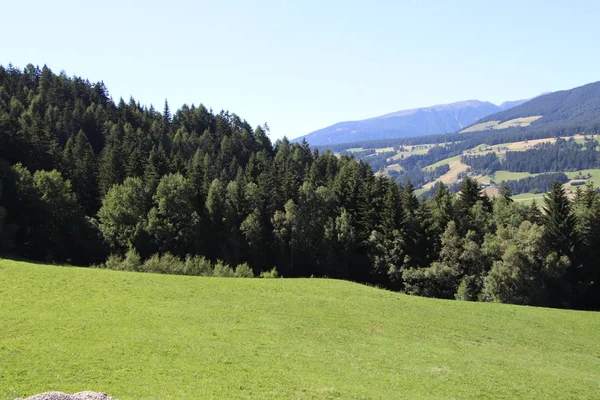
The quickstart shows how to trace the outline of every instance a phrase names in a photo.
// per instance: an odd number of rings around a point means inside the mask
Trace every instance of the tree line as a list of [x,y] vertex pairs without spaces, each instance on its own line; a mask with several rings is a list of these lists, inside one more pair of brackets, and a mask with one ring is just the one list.
[[558,182],[562,184],[566,183],[570,180],[565,173],[547,173],[534,176],[531,176],[516,180],[504,181],[500,182],[499,187],[507,186],[513,194],[530,193],[545,193],[549,191],[554,183]]
[[505,170],[513,172],[527,172],[532,173],[559,172],[598,168],[600,164],[600,154],[598,150],[598,142],[592,139],[587,139],[585,144],[580,144],[571,138],[567,140],[558,137],[554,143],[549,142],[537,144],[533,148],[523,151],[509,151],[500,159],[495,152],[479,155],[461,155],[461,162],[469,165],[475,174],[489,175],[499,170]]
[[417,199],[413,183],[398,184],[391,179],[374,174],[369,165],[354,158],[311,149],[307,143],[291,143],[285,138],[272,143],[265,127],[254,127],[236,115],[223,111],[216,113],[203,106],[185,105],[172,113],[166,101],[161,113],[134,100],[113,102],[104,85],[29,65],[24,69],[0,66],[0,216],[1,254],[51,262],[70,262],[81,265],[99,264],[124,269],[206,275],[206,264],[230,273],[225,266],[243,266],[239,275],[260,275],[275,270],[287,277],[313,276],[346,279],[426,296],[593,309],[600,308],[597,243],[600,239],[600,199],[592,186],[582,190],[570,201],[560,184],[552,186],[541,211],[536,204],[528,208],[511,201],[508,189],[498,198],[488,198],[475,180],[465,178],[457,195],[440,184],[430,200]]

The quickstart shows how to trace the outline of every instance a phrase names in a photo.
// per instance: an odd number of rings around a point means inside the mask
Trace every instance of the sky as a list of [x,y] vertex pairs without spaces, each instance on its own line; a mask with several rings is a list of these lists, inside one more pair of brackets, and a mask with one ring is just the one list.
[[172,111],[184,104],[203,104],[214,111],[229,110],[255,126],[269,123],[272,139],[293,138],[342,121],[365,119],[400,110],[471,99],[500,102],[533,97],[544,92],[567,89],[600,80],[598,41],[600,37],[600,1],[512,0],[505,1],[299,0],[142,1],[106,0],[101,2],[28,0],[3,2],[0,8],[4,37],[0,43],[0,64],[23,68],[30,63],[96,81],[104,81],[114,101],[132,96],[141,103],[162,110],[166,98]]

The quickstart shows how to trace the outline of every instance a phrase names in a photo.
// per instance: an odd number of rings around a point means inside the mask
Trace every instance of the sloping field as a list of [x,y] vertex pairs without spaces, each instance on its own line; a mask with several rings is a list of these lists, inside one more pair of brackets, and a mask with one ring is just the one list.
[[478,132],[476,131],[492,130],[505,129],[513,127],[525,127],[530,125],[534,122],[543,116],[532,116],[530,117],[522,117],[509,120],[501,123],[500,121],[491,121],[475,124],[461,131],[461,133]]
[[493,176],[494,177],[494,181],[498,184],[503,181],[518,180],[528,177],[533,176],[540,175],[538,174],[532,174],[528,172],[513,172],[502,170],[500,171],[496,171]]
[[529,117],[525,117],[517,118],[501,123],[494,128],[497,129],[504,129],[512,127],[525,127],[530,125],[537,120],[543,117],[541,116],[533,116]]
[[591,181],[596,187],[600,186],[600,169],[590,169],[586,170],[571,172],[566,173],[569,179],[577,179],[582,176],[585,181]]
[[495,129],[500,123],[500,121],[486,121],[488,122],[477,123],[459,132],[461,133],[465,133],[476,132],[486,130]]
[[437,182],[442,182],[445,184],[450,184],[454,183],[458,181],[458,175],[462,172],[466,171],[469,167],[469,166],[461,162],[460,158],[456,157],[457,158],[446,159],[450,160],[448,164],[450,169],[448,172],[441,176],[437,179],[423,186],[423,188],[428,189],[432,188]]
[[412,297],[342,281],[315,279],[250,279],[185,277],[48,266],[0,259],[0,399],[11,399],[52,389],[71,393],[83,390],[103,391],[119,399],[217,399],[248,398],[439,399],[525,398],[532,399],[597,399],[600,392],[600,313],[438,300]]
[[538,205],[538,206],[542,206],[544,203],[544,194],[528,193],[523,193],[514,196],[511,198],[515,201],[525,205],[529,205],[530,204],[535,200]]

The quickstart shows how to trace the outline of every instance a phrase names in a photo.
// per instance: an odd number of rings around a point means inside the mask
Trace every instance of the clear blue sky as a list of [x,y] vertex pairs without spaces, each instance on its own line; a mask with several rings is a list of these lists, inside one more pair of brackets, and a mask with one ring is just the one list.
[[268,121],[273,138],[298,136],[340,121],[362,119],[404,109],[469,99],[498,102],[530,97],[546,91],[561,90],[600,80],[600,1],[521,0],[517,1],[370,1],[306,0],[140,1],[108,0],[95,2],[30,0],[3,2],[1,9],[4,38],[0,43],[0,63],[23,67],[29,62],[97,81],[103,79],[114,99],[134,97],[143,104],[153,104],[161,110],[166,97],[173,111],[184,103],[201,103],[218,111],[225,108],[248,120],[254,126]]

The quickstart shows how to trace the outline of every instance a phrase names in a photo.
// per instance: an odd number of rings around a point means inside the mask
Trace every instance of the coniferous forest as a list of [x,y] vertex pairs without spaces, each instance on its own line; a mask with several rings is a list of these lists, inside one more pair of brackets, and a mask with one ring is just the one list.
[[[253,126],[235,114],[223,111],[217,113],[201,105],[184,105],[172,111],[166,101],[161,111],[132,100],[113,102],[105,85],[30,65],[21,70],[12,66],[0,67],[0,255],[35,260],[91,266],[124,256],[132,263],[130,269],[160,271],[160,267],[146,270],[144,260],[186,260],[198,255],[219,265],[248,265],[250,276],[273,270],[286,277],[328,277],[362,282],[417,295],[441,298],[590,309],[600,309],[600,198],[593,186],[580,187],[570,200],[559,182],[552,185],[543,204],[520,205],[512,201],[508,185],[497,198],[488,198],[475,180],[465,178],[457,195],[441,183],[429,200],[418,199],[409,180],[402,184],[373,173],[371,166],[350,156],[312,150],[307,143],[291,143],[285,138],[272,144],[267,127]],[[162,272],[195,274],[196,269],[162,269]],[[571,144],[561,144],[535,150],[545,154]],[[484,169],[497,160],[480,160]]]

